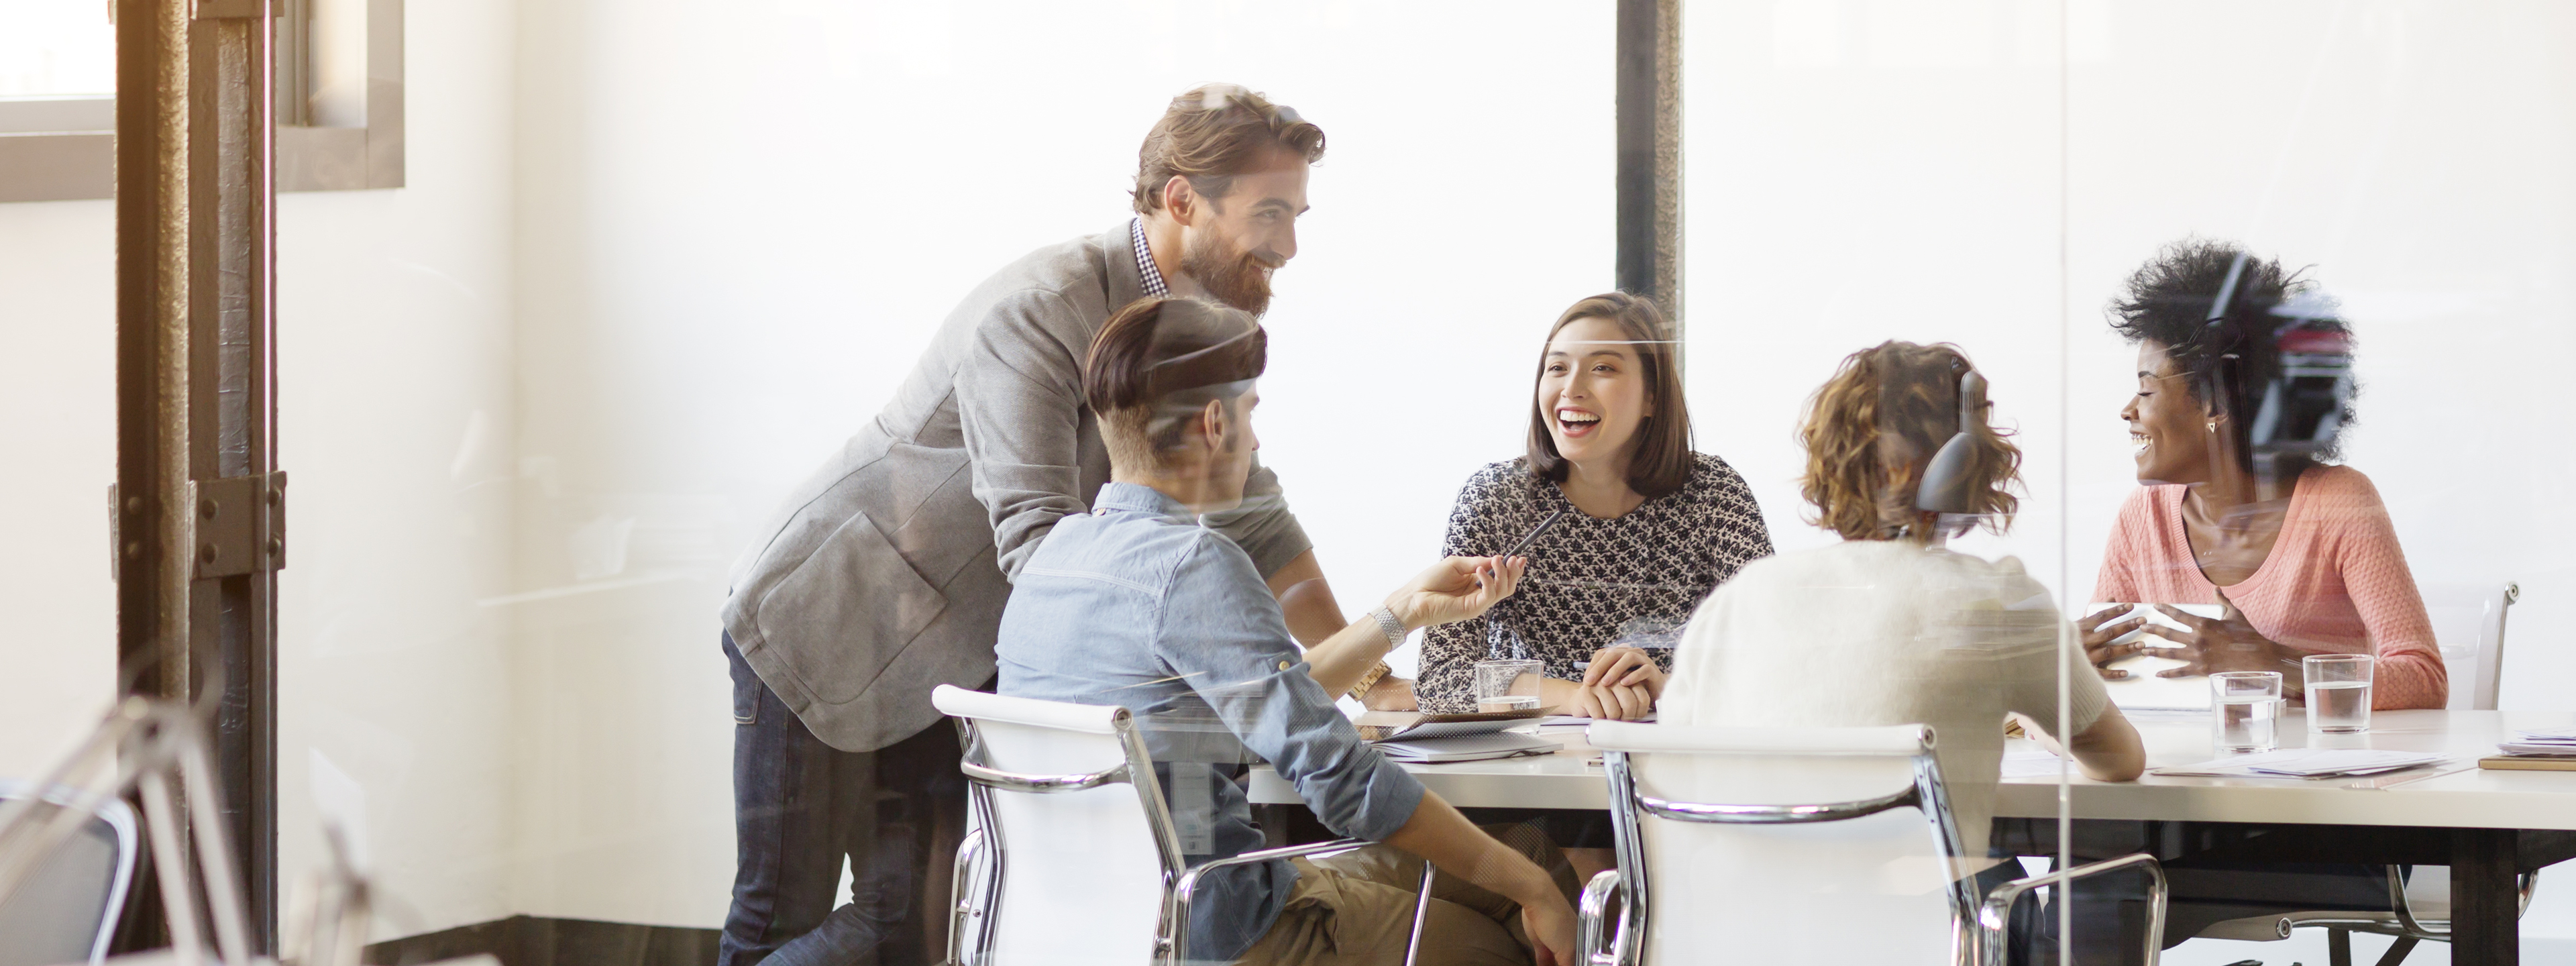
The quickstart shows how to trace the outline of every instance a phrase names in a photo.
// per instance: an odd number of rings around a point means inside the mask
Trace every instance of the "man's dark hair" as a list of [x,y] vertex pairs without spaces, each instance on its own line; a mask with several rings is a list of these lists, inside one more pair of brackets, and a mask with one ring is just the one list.
[[2354,339],[2350,326],[2336,315],[2336,305],[2298,272],[2285,272],[2277,260],[2257,258],[2233,243],[2187,238],[2166,246],[2130,276],[2123,292],[2110,306],[2113,328],[2132,344],[2151,341],[2163,346],[2185,377],[2192,399],[2227,417],[2243,469],[2252,472],[2287,471],[2338,456],[2342,430],[2354,422],[2351,358]]
[[1238,85],[1218,83],[1199,86],[1174,98],[1161,119],[1150,129],[1139,151],[1139,167],[1132,193],[1133,211],[1147,215],[1162,208],[1162,188],[1175,176],[1185,177],[1194,192],[1213,201],[1229,195],[1234,177],[1257,170],[1277,151],[1286,151],[1312,164],[1323,159],[1326,138],[1318,126],[1303,120],[1293,108],[1271,103],[1264,95]]
[[1085,400],[1100,421],[1105,442],[1117,466],[1160,467],[1163,452],[1181,445],[1186,428],[1211,400],[1233,405],[1266,369],[1266,334],[1248,312],[1189,297],[1143,298],[1122,308],[1101,328],[1088,352],[1082,383]]

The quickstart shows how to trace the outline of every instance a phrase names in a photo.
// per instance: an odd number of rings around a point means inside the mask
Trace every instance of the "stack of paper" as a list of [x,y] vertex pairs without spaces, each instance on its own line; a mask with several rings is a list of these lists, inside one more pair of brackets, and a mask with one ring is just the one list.
[[1448,737],[1492,733],[1541,720],[1549,709],[1540,708],[1506,712],[1440,714],[1400,712],[1368,711],[1352,720],[1362,738],[1374,741],[1397,739]]
[[2312,779],[2371,775],[2448,761],[2444,754],[2360,749],[2286,749],[2277,751],[2233,756],[2193,765],[2153,769],[2154,774],[2172,776],[2257,777]]
[[2510,756],[2576,757],[2576,728],[2519,730],[2517,740],[2500,744],[2499,749]]
[[1437,764],[1556,753],[1563,745],[1510,731],[1458,736],[1377,741],[1373,745],[1390,759],[1400,762]]

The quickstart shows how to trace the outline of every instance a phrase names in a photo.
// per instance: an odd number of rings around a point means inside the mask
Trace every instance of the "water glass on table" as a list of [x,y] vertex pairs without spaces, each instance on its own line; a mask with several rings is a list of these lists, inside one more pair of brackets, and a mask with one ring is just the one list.
[[2368,731],[2372,701],[2372,683],[2375,660],[2371,655],[2349,654],[2320,654],[2303,657],[2302,662],[2309,725],[2312,732],[2327,734],[2361,733]]
[[2220,753],[2268,752],[2277,748],[2277,721],[2282,703],[2282,675],[2276,672],[2222,672],[2209,675],[2213,699],[2213,744]]
[[1488,713],[1533,710],[1541,706],[1540,683],[1543,673],[1543,663],[1536,660],[1507,659],[1478,662],[1473,669],[1477,711]]

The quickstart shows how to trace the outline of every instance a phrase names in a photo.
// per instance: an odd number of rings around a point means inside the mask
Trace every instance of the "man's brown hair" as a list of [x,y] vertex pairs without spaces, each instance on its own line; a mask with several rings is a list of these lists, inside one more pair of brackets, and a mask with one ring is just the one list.
[[1303,120],[1293,108],[1271,103],[1264,95],[1235,84],[1216,83],[1199,86],[1174,98],[1161,119],[1150,129],[1139,151],[1139,168],[1132,194],[1132,207],[1140,215],[1161,209],[1163,187],[1175,176],[1186,178],[1194,192],[1213,201],[1229,194],[1233,177],[1260,169],[1275,151],[1286,151],[1312,164],[1323,159],[1326,138],[1318,126]]
[[1181,445],[1186,428],[1210,401],[1223,401],[1230,410],[1266,368],[1266,334],[1248,312],[1189,297],[1141,298],[1118,311],[1100,330],[1089,349],[1082,380],[1085,401],[1097,416],[1115,467],[1160,468],[1163,452]]
[[1616,291],[1584,298],[1564,311],[1548,331],[1534,377],[1526,455],[1531,472],[1551,482],[1564,482],[1571,467],[1558,451],[1551,433],[1552,413],[1536,397],[1536,384],[1546,376],[1546,348],[1564,327],[1582,318],[1601,318],[1615,323],[1639,359],[1648,397],[1647,415],[1627,475],[1630,488],[1649,499],[1682,489],[1694,470],[1690,421],[1676,360],[1675,341],[1670,327],[1652,300]]
[[[1974,367],[1961,350],[1949,344],[1923,345],[1891,340],[1845,357],[1832,377],[1810,397],[1799,437],[1808,454],[1801,494],[1816,510],[1810,521],[1850,539],[1931,539],[1931,530],[1920,526],[1916,500],[1918,483],[1932,456],[1960,430],[1959,378]],[[2002,533],[2019,502],[2009,490],[2019,487],[2020,450],[1987,419],[1978,417],[1965,428],[1971,435],[1972,501],[1988,530]]]

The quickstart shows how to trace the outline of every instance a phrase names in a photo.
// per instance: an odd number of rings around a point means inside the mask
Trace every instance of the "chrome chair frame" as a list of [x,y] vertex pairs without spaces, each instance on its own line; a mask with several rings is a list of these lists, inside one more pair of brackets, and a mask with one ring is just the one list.
[[[1111,784],[1128,784],[1137,792],[1160,860],[1164,894],[1153,948],[1156,961],[1164,966],[1184,966],[1191,909],[1200,880],[1216,869],[1280,859],[1346,851],[1372,843],[1349,839],[1249,852],[1192,866],[1185,865],[1176,832],[1143,740],[1126,708],[1112,714],[1112,726],[1127,758],[1122,764],[1096,772],[1067,775],[1030,775],[997,770],[977,760],[984,748],[973,719],[951,716],[959,730],[963,755],[960,767],[969,784],[969,806],[975,820],[956,861],[947,966],[984,966],[1001,909],[1001,886],[1007,871],[1007,844],[994,815],[992,793],[1054,794],[1087,790]],[[1416,961],[1436,869],[1426,860],[1405,960],[1408,966]],[[980,857],[983,873],[979,878],[974,871]]]
[[[105,959],[116,925],[121,917],[137,863],[139,836],[136,815],[122,799],[110,797],[90,800],[87,806],[93,816],[109,826],[117,840],[116,868],[111,874],[104,912],[93,942],[89,961],[95,963]],[[82,808],[85,800],[81,789],[59,785],[47,786],[0,780],[0,802],[35,800],[66,809]]]
[[[1640,812],[1663,820],[1719,824],[1800,824],[1852,820],[1907,806],[1918,809],[1930,821],[1945,858],[1960,859],[1964,850],[1938,766],[1931,727],[1920,727],[1919,745],[1912,755],[1914,786],[1885,796],[1844,802],[1784,805],[1756,805],[1674,802],[1640,793],[1625,751],[1603,750],[1618,868],[1600,872],[1584,887],[1578,912],[1577,960],[1584,966],[1642,966],[1644,932],[1651,927],[1650,868],[1640,834]],[[2025,891],[2126,868],[2142,867],[2151,875],[2151,911],[2145,949],[2148,966],[2157,963],[2166,910],[2166,880],[2154,857],[2140,853],[2009,881],[1980,900],[1970,878],[1955,879],[1946,893],[1952,907],[1952,947],[1959,966],[2003,966],[2007,961],[2011,906]],[[1655,754],[1729,754],[1725,752],[1666,751]],[[1609,922],[1616,901],[1617,924]]]
[[209,960],[200,908],[211,922],[216,962],[235,966],[254,962],[238,870],[222,817],[220,796],[198,712],[189,706],[129,696],[118,703],[81,746],[38,783],[41,787],[71,787],[70,803],[47,817],[29,798],[0,803],[0,898],[21,888],[52,849],[105,802],[133,789],[142,800],[145,838],[163,902],[176,964],[200,966]]

